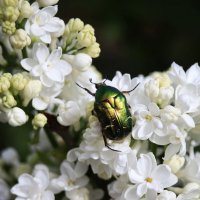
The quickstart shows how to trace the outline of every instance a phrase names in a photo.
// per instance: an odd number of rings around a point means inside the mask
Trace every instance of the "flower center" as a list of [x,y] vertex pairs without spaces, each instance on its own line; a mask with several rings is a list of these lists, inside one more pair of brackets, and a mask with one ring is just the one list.
[[151,121],[153,117],[150,115],[146,115],[145,118],[147,121]]
[[145,179],[145,181],[150,183],[154,180],[152,178],[148,177]]

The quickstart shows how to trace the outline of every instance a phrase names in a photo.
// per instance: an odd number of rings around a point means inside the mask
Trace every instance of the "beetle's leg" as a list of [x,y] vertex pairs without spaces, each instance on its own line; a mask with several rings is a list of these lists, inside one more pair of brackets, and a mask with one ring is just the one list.
[[111,150],[118,152],[122,152],[121,151],[114,149],[113,149],[108,145],[106,136],[105,136],[103,132],[102,136],[103,134],[103,138],[104,140],[105,146]]
[[136,89],[140,83],[138,83],[134,88],[128,91],[121,91],[122,93],[127,94],[128,94]]
[[88,89],[81,86],[77,83],[75,84],[77,85],[81,88],[88,92],[90,95],[95,96],[95,93],[93,93],[89,90]]

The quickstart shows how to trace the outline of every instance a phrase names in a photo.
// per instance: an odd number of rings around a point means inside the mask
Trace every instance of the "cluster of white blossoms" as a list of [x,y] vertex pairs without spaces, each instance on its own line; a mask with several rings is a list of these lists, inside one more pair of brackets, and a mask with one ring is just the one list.
[[[13,148],[5,148],[0,155],[0,200],[93,200],[107,199],[118,200],[200,200],[200,74],[200,67],[196,63],[186,71],[176,63],[172,63],[170,69],[164,72],[155,72],[146,77],[140,76],[132,78],[130,74],[123,74],[118,71],[112,80],[102,79],[102,75],[92,64],[92,59],[98,57],[100,53],[100,48],[95,36],[95,32],[92,26],[84,23],[78,18],[72,18],[66,23],[56,16],[58,9],[58,0],[37,0],[31,4],[28,0],[0,0],[0,119],[0,123],[6,123],[14,127],[26,124],[31,133],[28,141],[30,148],[22,162],[21,158]],[[119,90],[119,96],[124,94],[127,104],[112,96],[108,100],[103,110],[94,109],[94,103],[102,98],[93,96],[102,84],[106,85]],[[118,125],[121,132],[124,128],[120,122],[122,117],[125,122],[132,119],[132,124],[129,135],[120,140],[114,140],[108,139],[108,129],[117,137],[123,134],[112,127]],[[109,120],[103,124],[105,113],[109,112],[109,106],[116,110],[114,119],[110,116],[115,123],[111,125]],[[111,103],[127,111],[127,115],[121,116],[115,106]],[[99,116],[99,112],[105,112]]]

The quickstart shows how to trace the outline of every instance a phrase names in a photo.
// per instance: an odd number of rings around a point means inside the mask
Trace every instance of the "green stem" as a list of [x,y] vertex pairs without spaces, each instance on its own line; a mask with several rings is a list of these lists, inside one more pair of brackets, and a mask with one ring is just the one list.
[[45,131],[48,138],[51,144],[54,148],[57,148],[59,146],[54,135],[53,134],[48,128],[45,128]]
[[149,142],[149,148],[154,155],[156,156],[157,154],[157,148],[156,144],[155,144],[151,142]]

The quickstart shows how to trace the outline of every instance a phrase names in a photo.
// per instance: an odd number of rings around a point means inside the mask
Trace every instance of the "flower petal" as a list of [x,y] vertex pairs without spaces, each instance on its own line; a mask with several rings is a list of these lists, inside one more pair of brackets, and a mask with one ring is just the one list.
[[21,62],[22,67],[26,70],[29,71],[38,64],[36,60],[29,58],[25,58],[27,59],[23,59]]

